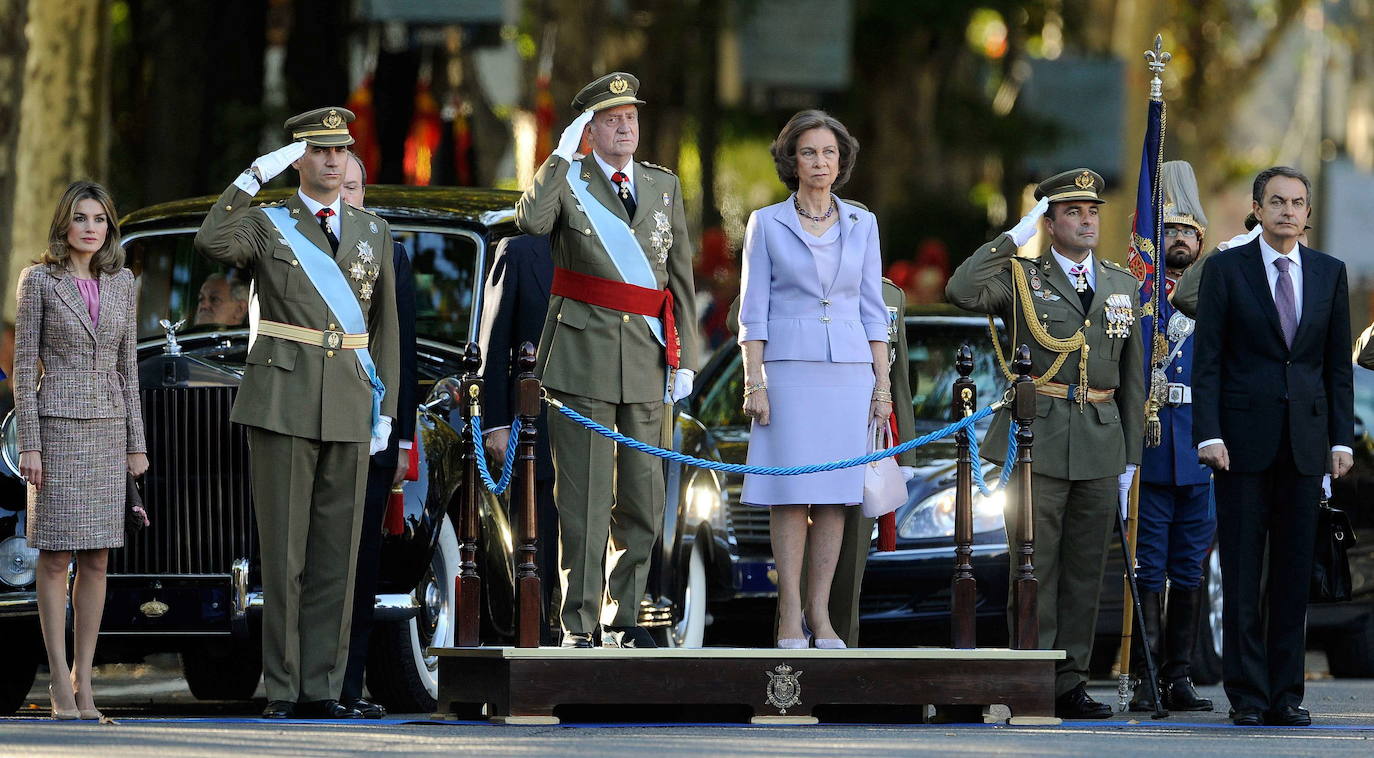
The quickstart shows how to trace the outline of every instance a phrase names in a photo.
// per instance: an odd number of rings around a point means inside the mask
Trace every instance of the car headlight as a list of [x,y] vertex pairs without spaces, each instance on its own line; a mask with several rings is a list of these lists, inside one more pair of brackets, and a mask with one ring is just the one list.
[[22,587],[30,584],[35,580],[39,551],[28,546],[24,537],[14,536],[0,542],[0,581],[15,587]]
[[722,504],[722,494],[713,477],[708,475],[698,475],[692,477],[686,493],[686,524],[691,525],[705,521],[711,523],[719,523],[719,515]]
[[17,423],[15,410],[11,410],[0,424],[0,460],[3,464],[4,470],[14,477],[19,478],[19,457],[17,434]]
[[[951,487],[927,497],[909,511],[898,527],[898,536],[904,539],[949,538],[955,535],[955,488]],[[1005,490],[998,490],[990,497],[985,497],[975,491],[972,502],[974,533],[1004,529],[1004,508],[1006,501]]]

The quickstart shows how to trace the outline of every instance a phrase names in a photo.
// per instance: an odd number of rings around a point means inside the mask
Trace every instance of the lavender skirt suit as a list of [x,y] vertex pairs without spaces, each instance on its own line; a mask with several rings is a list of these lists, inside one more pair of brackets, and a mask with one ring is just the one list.
[[[876,216],[837,199],[840,221],[819,238],[802,229],[791,199],[754,211],[746,228],[738,342],[764,341],[763,364],[770,410],[770,424],[752,426],[747,462],[755,466],[795,466],[855,457],[865,454],[870,403],[874,384],[870,341],[887,342],[886,310],[881,295],[881,262]],[[857,504],[863,500],[863,466],[829,472],[781,477],[746,474],[741,499],[744,504],[763,506],[802,504]]]

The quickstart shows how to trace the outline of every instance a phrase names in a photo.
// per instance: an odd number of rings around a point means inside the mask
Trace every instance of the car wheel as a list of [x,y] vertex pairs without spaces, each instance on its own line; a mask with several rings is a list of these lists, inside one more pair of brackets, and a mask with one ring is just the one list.
[[1330,633],[1326,649],[1330,673],[1336,677],[1363,678],[1374,677],[1374,611],[1362,616],[1353,624],[1340,627]]
[[1223,598],[1219,554],[1215,546],[1210,552],[1205,567],[1204,597],[1199,622],[1200,627],[1191,665],[1192,678],[1197,685],[1214,685],[1222,680],[1222,622]]
[[7,641],[5,653],[0,659],[0,714],[9,714],[22,707],[34,683],[38,666],[45,657],[37,620],[24,620],[0,622],[0,637]]
[[252,700],[262,676],[262,656],[261,645],[255,640],[236,640],[228,643],[215,641],[196,644],[182,651],[181,656],[183,674],[193,696],[200,700]]
[[707,581],[705,563],[701,548],[694,543],[688,561],[686,581],[684,585],[683,595],[679,604],[682,609],[681,619],[668,629],[667,646],[677,648],[699,648],[703,646],[705,628],[707,624]]
[[416,590],[420,605],[417,617],[404,621],[378,624],[373,632],[366,671],[369,690],[376,701],[399,713],[428,713],[436,709],[438,690],[438,659],[426,652],[430,646],[451,646],[453,642],[455,582],[460,568],[459,543],[447,518],[441,526],[438,542],[431,558],[430,566]]

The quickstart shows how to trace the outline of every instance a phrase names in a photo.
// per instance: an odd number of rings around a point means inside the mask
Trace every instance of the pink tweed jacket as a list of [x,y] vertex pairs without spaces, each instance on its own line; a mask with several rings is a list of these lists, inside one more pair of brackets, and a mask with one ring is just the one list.
[[126,418],[127,429],[127,453],[146,452],[139,394],[136,349],[136,311],[137,285],[130,269],[100,276],[100,305],[98,325],[92,324],[88,309],[69,273],[38,264],[23,270],[18,288],[13,384],[20,451],[43,451],[45,443],[64,442],[41,439],[39,417],[55,417],[79,419]]

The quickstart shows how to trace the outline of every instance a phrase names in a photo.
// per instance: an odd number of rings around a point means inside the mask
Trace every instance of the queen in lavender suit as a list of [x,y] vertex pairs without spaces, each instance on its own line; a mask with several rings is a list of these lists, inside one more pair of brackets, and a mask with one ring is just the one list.
[[[793,466],[863,456],[870,419],[887,420],[892,410],[888,366],[886,311],[881,295],[881,263],[876,218],[871,212],[840,200],[832,192],[849,178],[859,145],[839,121],[821,111],[807,110],[792,116],[771,147],[779,177],[794,193],[788,200],[755,211],[750,217],[745,238],[739,337],[745,368],[744,412],[753,418],[748,457],[750,465]],[[770,507],[772,543],[778,574],[779,602],[778,648],[807,647],[807,624],[820,648],[844,648],[829,619],[828,600],[843,531],[843,507],[856,506],[863,500],[863,467],[787,477],[746,475],[741,499],[745,504]],[[803,606],[800,579],[804,554],[809,554],[808,585]]]

